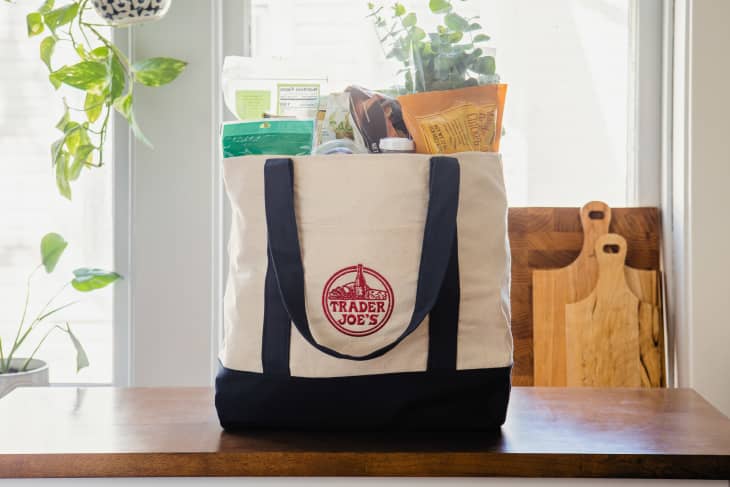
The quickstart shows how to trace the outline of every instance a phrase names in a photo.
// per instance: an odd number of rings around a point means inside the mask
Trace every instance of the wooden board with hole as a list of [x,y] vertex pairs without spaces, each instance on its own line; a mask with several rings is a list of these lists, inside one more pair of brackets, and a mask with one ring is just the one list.
[[[557,208],[524,207],[509,209],[509,232],[512,255],[512,287],[511,292],[512,314],[512,328],[514,339],[514,355],[513,384],[520,386],[533,385],[533,378],[532,279],[532,270],[564,267],[574,261],[580,252],[583,242],[583,235],[578,208]],[[621,235],[627,240],[628,250],[625,264],[638,269],[659,270],[660,228],[659,212],[656,208],[643,207],[639,208],[612,208],[610,231]]]
[[597,278],[594,287],[584,299],[565,305],[566,383],[567,387],[660,387],[663,383],[663,331],[660,324],[659,307],[640,299],[627,282],[625,264],[626,240],[618,234],[605,234],[596,240],[594,246],[594,256],[597,268]]

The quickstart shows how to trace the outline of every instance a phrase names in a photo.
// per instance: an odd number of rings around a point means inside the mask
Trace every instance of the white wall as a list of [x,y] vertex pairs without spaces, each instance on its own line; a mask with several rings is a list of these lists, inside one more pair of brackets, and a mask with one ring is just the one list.
[[214,309],[213,287],[216,271],[214,242],[214,185],[217,181],[216,137],[219,113],[211,96],[217,83],[218,66],[214,65],[213,2],[185,0],[174,2],[167,16],[157,24],[136,26],[130,33],[132,56],[138,59],[155,56],[168,56],[183,59],[189,63],[184,73],[171,84],[160,89],[135,87],[134,109],[140,126],[154,145],[154,150],[137,141],[132,141],[130,148],[130,167],[131,194],[129,226],[130,263],[129,336],[131,359],[128,382],[136,386],[169,386],[210,385],[214,363],[211,359],[214,337],[212,324]]
[[686,130],[687,144],[684,152],[674,156],[686,159],[685,204],[685,222],[687,226],[686,281],[686,305],[687,331],[677,339],[686,338],[685,372],[680,375],[680,384],[691,386],[726,414],[730,415],[730,263],[730,158],[730,91],[727,84],[730,79],[730,2],[711,0],[687,0],[688,41],[687,102],[688,113]]

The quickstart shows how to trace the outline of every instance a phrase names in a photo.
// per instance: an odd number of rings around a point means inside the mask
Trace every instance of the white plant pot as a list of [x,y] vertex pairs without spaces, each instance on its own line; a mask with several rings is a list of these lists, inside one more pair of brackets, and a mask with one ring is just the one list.
[[111,25],[116,26],[121,26],[152,21],[161,19],[167,12],[171,4],[171,0],[92,0],[93,5],[99,16],[105,21]]
[[[31,359],[27,370],[20,372],[0,373],[0,398],[7,394],[17,387],[34,386],[45,386],[49,385],[49,374],[47,362],[37,359]],[[10,369],[20,370],[26,362],[27,358],[12,358],[10,364]]]

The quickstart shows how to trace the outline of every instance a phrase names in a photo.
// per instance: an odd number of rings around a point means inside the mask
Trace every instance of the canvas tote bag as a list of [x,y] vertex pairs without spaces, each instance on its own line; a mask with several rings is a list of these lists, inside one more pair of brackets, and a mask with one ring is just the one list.
[[474,430],[496,428],[504,422],[509,397],[512,348],[510,325],[510,257],[507,236],[507,208],[500,155],[491,153],[459,153],[448,157],[413,154],[354,155],[291,157],[249,156],[224,159],[224,181],[233,211],[229,247],[230,265],[224,304],[224,343],[220,355],[221,366],[216,382],[216,406],[222,427],[231,430],[261,428],[298,429],[365,429]]

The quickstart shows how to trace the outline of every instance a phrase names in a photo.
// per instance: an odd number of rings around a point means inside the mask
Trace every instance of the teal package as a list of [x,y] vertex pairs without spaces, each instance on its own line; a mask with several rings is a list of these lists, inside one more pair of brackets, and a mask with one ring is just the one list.
[[312,152],[315,124],[315,120],[284,120],[266,119],[268,120],[232,122],[224,124],[222,130],[222,146],[224,158],[248,155],[308,155]]

